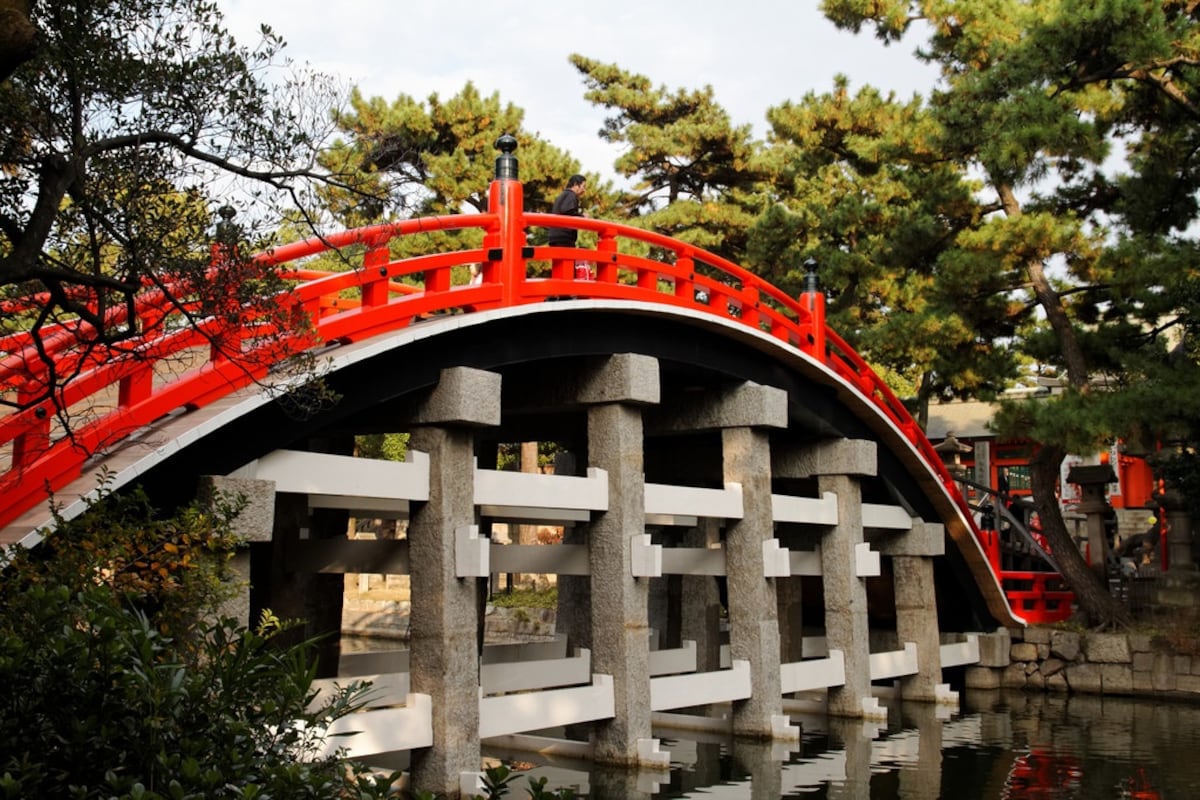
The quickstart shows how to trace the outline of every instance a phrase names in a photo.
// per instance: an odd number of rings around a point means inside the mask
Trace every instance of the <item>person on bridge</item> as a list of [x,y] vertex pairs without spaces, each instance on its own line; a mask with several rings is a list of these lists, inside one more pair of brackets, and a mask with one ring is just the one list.
[[[568,180],[564,189],[555,200],[551,209],[552,213],[570,216],[583,216],[580,204],[580,199],[586,188],[586,178],[579,174],[574,174]],[[562,228],[552,227],[547,229],[549,245],[573,247],[577,244],[578,231],[573,228]],[[586,261],[575,261],[575,279],[592,280],[590,263]]]

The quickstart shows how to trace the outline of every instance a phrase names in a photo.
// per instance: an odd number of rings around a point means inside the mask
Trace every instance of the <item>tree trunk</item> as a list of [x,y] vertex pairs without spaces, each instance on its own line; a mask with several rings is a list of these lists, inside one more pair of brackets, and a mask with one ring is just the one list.
[[1060,466],[1066,454],[1062,447],[1042,445],[1030,463],[1033,502],[1053,556],[1063,577],[1075,594],[1080,613],[1087,625],[1097,627],[1111,627],[1117,625],[1127,625],[1130,621],[1127,609],[1111,595],[1105,582],[1088,565],[1067,529],[1062,517],[1057,498],[1056,489]]
[[[1043,444],[1031,463],[1031,488],[1034,502],[1042,527],[1062,576],[1075,594],[1079,609],[1087,624],[1100,627],[1129,624],[1129,611],[1112,596],[1100,574],[1090,568],[1067,530],[1058,500],[1057,488],[1061,464],[1066,454],[1061,446]],[[1069,385],[1078,392],[1085,393],[1090,389],[1088,370],[1081,346],[1059,295],[1050,284],[1041,260],[1029,259],[1026,263],[1026,271],[1035,295],[1058,339]],[[1004,211],[1011,218],[1018,218],[1023,212],[1011,185],[997,184],[996,188]]]

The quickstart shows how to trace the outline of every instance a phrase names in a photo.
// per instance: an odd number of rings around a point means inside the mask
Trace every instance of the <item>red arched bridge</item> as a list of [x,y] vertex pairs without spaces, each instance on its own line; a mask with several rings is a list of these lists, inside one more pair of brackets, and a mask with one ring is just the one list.
[[[798,299],[712,253],[658,234],[603,220],[526,212],[511,143],[498,159],[487,213],[408,219],[281,246],[243,263],[229,246],[214,245],[213,276],[243,265],[276,268],[290,286],[262,313],[229,298],[225,312],[153,286],[107,321],[141,331],[118,350],[87,348],[84,323],[0,340],[0,388],[27,406],[0,419],[0,543],[33,545],[50,522],[49,497],[70,517],[106,469],[110,489],[141,483],[160,504],[188,501],[205,475],[250,493],[268,486],[266,530],[251,531],[251,601],[337,626],[341,586],[298,590],[290,575],[352,572],[410,572],[413,585],[411,691],[433,696],[429,731],[364,747],[436,752],[417,769],[440,791],[478,754],[444,731],[475,718],[482,739],[555,724],[546,707],[525,727],[509,727],[519,712],[498,706],[512,686],[465,709],[459,696],[499,678],[479,678],[480,655],[457,664],[453,615],[473,618],[482,591],[466,578],[505,572],[556,573],[560,587],[559,630],[594,653],[592,669],[610,676],[593,720],[620,720],[593,740],[595,758],[650,763],[649,713],[732,701],[734,732],[780,735],[780,697],[820,686],[836,713],[872,715],[872,684],[896,677],[905,696],[937,700],[942,669],[970,662],[952,636],[1058,617],[1069,611],[1069,596],[1043,591],[1045,575],[1002,572],[994,534],[980,532],[952,476],[901,401],[825,321],[823,296],[813,282]],[[524,475],[495,469],[500,446],[525,441],[555,442],[559,453],[554,475]],[[559,525],[563,543],[541,548],[490,543],[487,533],[495,521]],[[407,519],[407,542],[345,542],[346,514]],[[410,457],[403,463],[353,458],[355,435],[408,431]],[[700,637],[689,668],[702,677],[656,677],[652,657]],[[526,232],[544,226],[579,228],[595,247],[531,246]],[[434,233],[445,243],[439,253],[396,258],[397,242]],[[727,635],[710,615],[685,638],[695,607],[727,609]],[[329,272],[310,262],[335,252],[348,268]],[[646,630],[668,646],[646,661]],[[594,264],[593,280],[574,280],[578,259]],[[307,357],[298,377],[279,369],[300,354]],[[53,377],[72,375],[43,398]],[[663,586],[661,610],[650,599]]]
[[[824,321],[824,296],[814,288],[796,299],[725,259],[668,237],[612,222],[523,212],[520,182],[496,180],[490,188],[488,213],[421,218],[351,230],[276,248],[253,258],[256,265],[276,267],[295,287],[279,296],[279,308],[291,311],[266,320],[238,317],[236,329],[216,314],[174,331],[166,323],[178,309],[166,291],[148,289],[134,309],[142,336],[122,344],[119,358],[104,349],[82,351],[75,346],[79,332],[67,326],[43,332],[44,342],[34,346],[31,336],[19,334],[0,340],[0,389],[17,398],[41,392],[50,374],[75,376],[50,398],[0,419],[0,447],[8,463],[0,479],[0,522],[6,543],[19,541],[32,531],[12,526],[20,517],[85,474],[85,465],[139,430],[183,409],[199,409],[244,387],[264,382],[278,363],[294,355],[379,336],[440,314],[510,309],[568,297],[627,302],[708,315],[780,343],[802,355],[848,404],[870,406],[860,413],[865,423],[894,443],[928,485],[955,544],[971,554],[981,542],[991,574],[1010,583],[1034,582],[1011,590],[1015,613],[1033,623],[1063,615],[1068,605],[1041,602],[1046,575],[1002,572],[994,536],[978,530],[957,485],[904,405],[866,363]],[[468,230],[483,231],[482,247],[394,259],[388,245],[399,238]],[[528,228],[555,225],[594,233],[596,248],[529,247],[525,241]],[[362,252],[354,268],[335,272],[305,268],[305,259],[333,250]],[[581,283],[573,278],[576,259],[594,263],[595,280]],[[571,338],[570,328],[550,323],[544,335]],[[972,554],[970,569],[985,584],[989,577]],[[124,306],[111,314],[108,322],[130,324]],[[227,263],[222,246],[214,245],[214,270]],[[61,415],[72,420],[70,435],[54,428]],[[466,265],[480,265],[482,279],[470,280]],[[547,277],[535,277],[538,263],[551,265]],[[197,348],[211,347],[211,357],[197,358]],[[294,320],[295,330],[282,330],[281,320]],[[184,354],[191,367],[171,366]]]

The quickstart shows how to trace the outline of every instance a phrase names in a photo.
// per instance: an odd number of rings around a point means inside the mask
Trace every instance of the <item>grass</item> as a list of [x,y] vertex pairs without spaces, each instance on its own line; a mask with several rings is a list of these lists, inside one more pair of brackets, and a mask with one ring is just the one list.
[[544,608],[552,609],[557,607],[557,585],[544,589],[515,589],[510,592],[502,592],[493,594],[488,601],[494,606],[501,607]]

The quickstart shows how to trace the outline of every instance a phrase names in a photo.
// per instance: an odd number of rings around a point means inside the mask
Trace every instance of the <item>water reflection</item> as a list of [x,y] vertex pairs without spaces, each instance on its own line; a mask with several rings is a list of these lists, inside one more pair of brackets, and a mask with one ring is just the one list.
[[1200,797],[1200,706],[1162,701],[1003,692],[966,692],[960,710],[952,715],[924,704],[892,704],[886,726],[806,714],[792,719],[804,732],[799,745],[744,742],[717,736],[694,736],[666,730],[655,731],[673,760],[670,772],[632,773],[523,755],[535,775],[548,775],[553,786],[570,786],[586,798],[684,798],[773,800],[785,797],[925,800],[991,798],[1050,800],[1124,798],[1159,800]]

